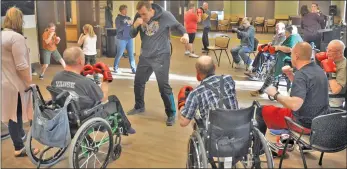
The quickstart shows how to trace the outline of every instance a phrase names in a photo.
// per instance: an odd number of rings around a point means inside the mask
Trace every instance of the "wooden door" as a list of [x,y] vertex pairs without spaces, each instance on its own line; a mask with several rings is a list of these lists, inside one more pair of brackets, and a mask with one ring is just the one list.
[[[66,40],[65,21],[65,1],[36,1],[36,10],[38,34],[39,47],[40,51],[40,56],[44,56],[42,54],[42,35],[50,22],[54,23],[56,26],[56,33],[61,39],[60,43],[57,46],[58,52],[62,55],[67,46]],[[59,64],[55,60],[51,58],[51,63],[54,64]],[[42,57],[40,57],[40,58],[42,62]]]
[[83,26],[86,24],[91,24],[94,28],[94,30],[97,36],[97,50],[99,55],[101,55],[100,51],[101,47],[101,35],[100,16],[100,6],[99,1],[93,0],[91,1],[76,1],[77,3],[77,16],[78,20],[77,24],[78,32],[78,38],[83,31]]

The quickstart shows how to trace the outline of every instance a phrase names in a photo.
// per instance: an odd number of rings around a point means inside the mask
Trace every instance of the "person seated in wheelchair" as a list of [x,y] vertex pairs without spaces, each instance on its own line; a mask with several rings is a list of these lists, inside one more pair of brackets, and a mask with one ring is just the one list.
[[265,45],[258,46],[258,53],[254,60],[253,61],[252,65],[252,69],[243,73],[248,76],[249,76],[250,80],[259,80],[259,74],[262,73],[261,67],[266,60],[271,59],[271,55],[273,56],[271,53],[270,55],[269,48],[271,46],[278,46],[282,44],[285,40],[286,39],[285,32],[285,24],[282,22],[280,22],[276,24],[276,35],[273,36],[272,42],[267,43],[269,44],[263,44]]
[[347,62],[345,57],[344,56],[345,44],[340,40],[333,40],[328,44],[327,49],[327,51],[316,54],[316,58],[318,62],[322,65],[321,66],[326,73],[327,77],[329,81],[330,93],[331,95],[329,99],[329,103],[331,107],[342,107],[344,100],[344,96],[346,92],[346,64]]
[[[206,120],[207,115],[209,111],[214,107],[218,107],[219,95],[221,93],[224,97],[224,104],[226,109],[230,109],[234,110],[239,108],[237,98],[236,96],[235,83],[231,76],[228,75],[224,76],[219,76],[215,75],[215,69],[216,67],[213,60],[210,56],[202,56],[198,58],[195,66],[197,74],[197,80],[202,83],[194,89],[190,86],[186,86],[182,87],[178,95],[178,108],[181,113],[178,113],[178,118],[181,126],[184,127],[188,125],[193,118],[195,118],[196,110],[199,110],[201,119]],[[221,87],[220,84],[225,84]],[[220,83],[222,79],[223,83]]]
[[[120,113],[124,122],[123,126],[124,132],[123,134],[134,134],[135,132],[125,114],[117,97],[112,96],[108,97],[108,87],[109,83],[113,81],[112,75],[107,65],[101,62],[96,63],[94,66],[89,65],[85,65],[85,57],[82,50],[78,47],[72,47],[66,49],[63,54],[63,58],[66,63],[66,66],[63,71],[57,73],[54,77],[51,83],[52,86],[75,93],[78,97],[79,111],[90,109],[103,102],[107,101],[110,97],[112,98],[112,102],[116,102],[120,108]],[[84,77],[89,74],[92,75],[95,73],[103,73],[103,82],[100,87],[89,78]],[[107,114],[111,114],[115,112],[107,112],[110,111],[117,111],[115,110],[108,110],[108,104],[111,108],[110,99],[105,108]]]
[[[329,114],[330,112],[329,108],[328,83],[325,73],[316,63],[311,60],[312,47],[306,42],[300,42],[293,47],[291,54],[291,60],[293,67],[285,66],[282,69],[289,79],[293,82],[290,96],[285,96],[278,92],[276,88],[272,86],[268,87],[265,91],[268,95],[274,97],[274,99],[284,106],[283,108],[272,106],[274,105],[267,105],[261,106],[260,110],[257,113],[258,129],[265,135],[267,128],[272,129],[287,129],[285,118],[286,116],[292,118],[297,123],[301,125],[307,129],[311,129],[312,120],[319,115]],[[304,152],[308,152],[311,148],[303,147]],[[297,70],[294,75],[293,68]],[[310,134],[308,132],[304,134]]]
[[242,62],[247,65],[247,69],[251,66],[252,62],[252,60],[247,54],[247,52],[252,52],[254,49],[255,29],[250,23],[246,17],[242,19],[242,26],[239,28],[233,28],[232,31],[233,33],[237,33],[237,38],[240,39],[240,45],[234,48],[232,48],[230,52],[231,52],[233,59],[236,64],[236,68],[241,68]]
[[297,27],[293,25],[285,27],[285,33],[286,39],[282,44],[281,46],[274,46],[274,49],[276,53],[275,60],[274,60],[270,63],[270,67],[271,67],[262,86],[259,90],[253,91],[250,92],[251,96],[256,97],[264,93],[264,90],[272,84],[275,78],[282,74],[282,68],[285,64],[286,61],[290,60],[290,54],[293,47],[298,43],[303,41],[300,35],[298,34]]

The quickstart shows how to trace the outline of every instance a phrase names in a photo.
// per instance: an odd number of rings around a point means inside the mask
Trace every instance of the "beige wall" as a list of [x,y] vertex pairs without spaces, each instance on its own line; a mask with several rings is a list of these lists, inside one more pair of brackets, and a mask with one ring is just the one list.
[[34,28],[24,28],[24,29],[23,33],[25,37],[27,37],[26,41],[27,47],[29,48],[30,54],[29,52],[31,64],[32,63],[40,62],[39,55],[39,51],[38,36],[36,27]]
[[290,16],[294,16],[298,15],[298,1],[275,1],[275,15],[274,13],[275,18],[282,18]]
[[243,1],[230,1],[230,11],[231,11],[230,15],[236,15],[242,17],[246,16],[245,15],[245,2]]

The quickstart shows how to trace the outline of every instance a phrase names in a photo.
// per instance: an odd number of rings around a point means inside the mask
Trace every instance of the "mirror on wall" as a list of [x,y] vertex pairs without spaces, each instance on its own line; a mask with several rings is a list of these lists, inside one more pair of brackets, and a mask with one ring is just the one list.
[[72,10],[71,1],[65,1],[65,5],[66,19],[65,21],[71,23],[72,23]]
[[20,9],[23,13],[23,15],[35,15],[35,2],[34,0],[28,1],[1,1],[1,16],[5,16],[6,15],[6,11],[10,8],[14,6]]

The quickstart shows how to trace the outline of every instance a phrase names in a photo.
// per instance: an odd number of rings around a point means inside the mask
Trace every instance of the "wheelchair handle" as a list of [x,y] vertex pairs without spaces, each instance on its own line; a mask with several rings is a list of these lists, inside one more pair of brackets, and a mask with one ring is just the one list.
[[69,92],[67,91],[63,91],[63,92],[59,94],[56,98],[56,100],[58,100],[67,93]]
[[36,85],[35,84],[31,84],[26,90],[25,88],[25,92],[27,92],[31,90],[32,91],[35,86],[36,88]]

